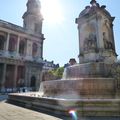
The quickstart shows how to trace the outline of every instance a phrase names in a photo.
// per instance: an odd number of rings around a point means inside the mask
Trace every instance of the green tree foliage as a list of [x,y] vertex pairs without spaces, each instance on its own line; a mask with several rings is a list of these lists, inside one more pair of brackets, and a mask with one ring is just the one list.
[[61,79],[64,71],[64,67],[59,67],[59,68],[52,70],[51,70],[48,72],[57,78],[57,79]]

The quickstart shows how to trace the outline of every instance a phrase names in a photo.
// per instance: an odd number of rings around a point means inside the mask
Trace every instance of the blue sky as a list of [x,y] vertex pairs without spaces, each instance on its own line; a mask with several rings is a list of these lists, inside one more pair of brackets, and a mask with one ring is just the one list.
[[[78,61],[79,48],[78,43],[78,35],[77,26],[75,23],[75,18],[77,18],[79,14],[85,7],[85,6],[89,5],[90,0],[55,0],[58,1],[62,10],[62,15],[63,13],[64,20],[56,22],[54,25],[54,22],[50,23],[46,20],[44,20],[43,25],[43,34],[45,35],[44,48],[44,59],[46,59],[50,61],[54,60],[55,63],[60,63],[61,66],[68,62],[70,58],[74,58]],[[23,13],[26,11],[26,4],[27,0],[1,0],[0,5],[0,19],[16,24],[22,26],[23,21],[22,18]],[[114,32],[116,48],[117,54],[120,55],[120,11],[119,4],[120,6],[120,1],[118,0],[117,1],[117,2],[113,0],[97,0],[97,1],[100,5],[104,5],[108,6],[106,8],[111,14],[111,15],[116,17],[115,21],[114,22]]]

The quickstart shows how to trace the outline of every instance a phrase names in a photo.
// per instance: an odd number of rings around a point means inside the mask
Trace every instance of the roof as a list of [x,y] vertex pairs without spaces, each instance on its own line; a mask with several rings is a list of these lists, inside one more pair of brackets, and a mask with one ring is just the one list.
[[79,14],[79,18],[83,17],[87,15],[92,15],[98,12],[98,11],[101,12],[106,15],[110,17],[111,17],[110,13],[105,9],[107,7],[104,5],[100,6],[99,3],[98,3],[94,0],[93,0],[89,3],[92,4],[90,6],[86,6],[84,10]]
[[6,28],[11,30],[19,32],[30,35],[40,38],[39,37],[43,38],[41,37],[44,37],[43,34],[36,34],[33,32],[28,32],[27,29],[24,28],[20,26],[14,24],[0,19],[0,27]]

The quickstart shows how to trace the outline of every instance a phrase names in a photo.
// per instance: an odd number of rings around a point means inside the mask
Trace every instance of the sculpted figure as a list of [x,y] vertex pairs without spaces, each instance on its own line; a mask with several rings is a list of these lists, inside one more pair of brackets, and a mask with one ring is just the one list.
[[84,50],[86,51],[91,50],[95,50],[97,46],[96,45],[96,34],[95,36],[92,32],[88,37],[89,38],[85,38],[84,45]]
[[108,41],[107,36],[106,38],[106,34],[107,33],[103,32],[103,36],[104,48],[107,49],[113,49],[113,46],[111,41]]

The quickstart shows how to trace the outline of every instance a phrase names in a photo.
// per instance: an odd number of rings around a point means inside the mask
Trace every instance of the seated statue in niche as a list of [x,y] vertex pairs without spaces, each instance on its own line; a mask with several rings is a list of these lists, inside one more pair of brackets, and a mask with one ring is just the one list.
[[84,50],[87,51],[91,50],[95,50],[97,47],[96,35],[91,33],[91,35],[90,33],[88,38],[85,38],[84,45]]
[[107,49],[114,49],[113,46],[112,42],[110,40],[109,42],[106,36],[106,34],[107,33],[103,32],[103,36],[104,48]]

